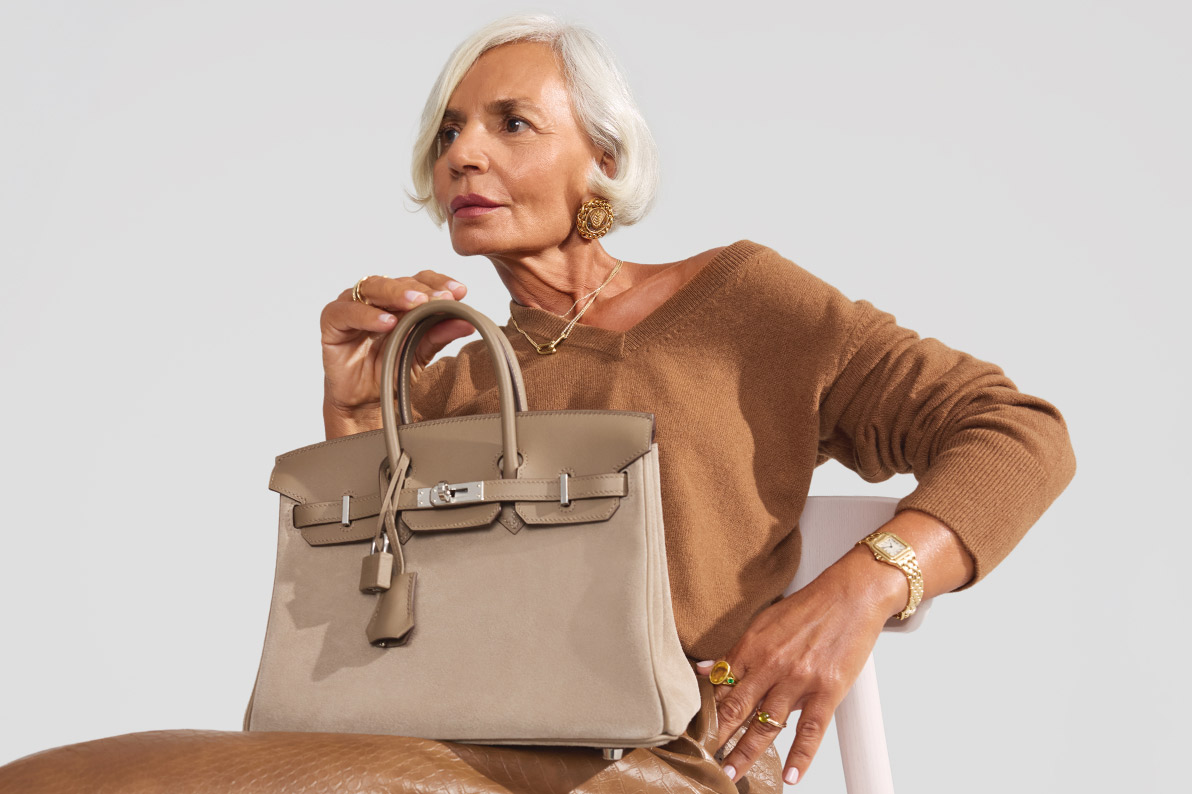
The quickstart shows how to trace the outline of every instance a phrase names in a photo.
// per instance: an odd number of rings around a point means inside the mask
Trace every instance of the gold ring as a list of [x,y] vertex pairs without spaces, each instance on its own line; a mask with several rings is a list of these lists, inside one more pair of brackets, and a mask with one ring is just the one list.
[[354,286],[352,292],[352,297],[353,301],[365,303],[367,305],[373,305],[360,293],[360,286],[366,279],[373,276],[365,276],[358,280]]
[[709,673],[709,681],[714,685],[718,685],[735,686],[740,680],[732,674],[730,665],[727,661],[721,660],[716,662]]
[[787,727],[786,723],[773,719],[767,711],[764,711],[759,708],[755,712],[758,722],[774,726],[781,729]]

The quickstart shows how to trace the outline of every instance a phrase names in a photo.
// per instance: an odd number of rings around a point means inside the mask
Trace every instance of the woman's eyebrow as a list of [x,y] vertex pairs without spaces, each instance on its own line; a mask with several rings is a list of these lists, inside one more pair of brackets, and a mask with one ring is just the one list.
[[527,98],[502,98],[493,101],[486,105],[486,110],[492,115],[506,115],[516,112],[528,112],[541,114],[542,110],[539,107]]
[[[488,103],[485,107],[487,114],[495,116],[502,116],[517,112],[527,112],[533,114],[542,115],[542,109],[527,98],[501,98]],[[465,114],[457,108],[447,108],[444,112],[442,121],[460,123],[465,120]]]

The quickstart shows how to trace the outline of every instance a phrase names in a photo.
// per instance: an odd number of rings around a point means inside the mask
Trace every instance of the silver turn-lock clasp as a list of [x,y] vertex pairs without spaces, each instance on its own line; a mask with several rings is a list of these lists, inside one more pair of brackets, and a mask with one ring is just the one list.
[[474,481],[450,484],[444,481],[430,487],[419,488],[417,492],[417,507],[437,507],[461,503],[482,501],[484,497],[484,483],[480,481]]

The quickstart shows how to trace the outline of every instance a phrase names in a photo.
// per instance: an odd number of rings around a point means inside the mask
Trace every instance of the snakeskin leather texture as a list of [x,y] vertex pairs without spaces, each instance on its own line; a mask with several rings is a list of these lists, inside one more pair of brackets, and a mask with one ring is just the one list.
[[[0,791],[27,794],[404,794],[685,794],[781,794],[781,762],[772,746],[736,786],[721,772],[714,745],[717,727],[712,684],[700,676],[701,708],[683,736],[660,747],[631,750],[618,761],[606,761],[593,749],[473,745],[394,736],[351,734],[169,730],[128,734],[51,749],[21,758],[0,768]],[[743,732],[743,728],[725,745],[728,752]]]

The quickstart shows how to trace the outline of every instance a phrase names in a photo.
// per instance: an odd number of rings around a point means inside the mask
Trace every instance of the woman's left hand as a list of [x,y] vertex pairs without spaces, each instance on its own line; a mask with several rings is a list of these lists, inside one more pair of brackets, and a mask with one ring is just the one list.
[[[761,611],[731,650],[724,656],[739,684],[716,686],[717,712],[719,723],[718,750],[748,721],[749,727],[722,763],[724,771],[736,782],[753,766],[780,731],[778,727],[757,721],[756,709],[766,711],[772,719],[785,723],[795,710],[801,710],[792,747],[784,768],[784,780],[790,784],[805,774],[835,711],[862,670],[889,615],[884,601],[849,577],[847,565],[830,567],[809,585]],[[713,666],[711,662],[698,664],[698,673],[706,676]]]

